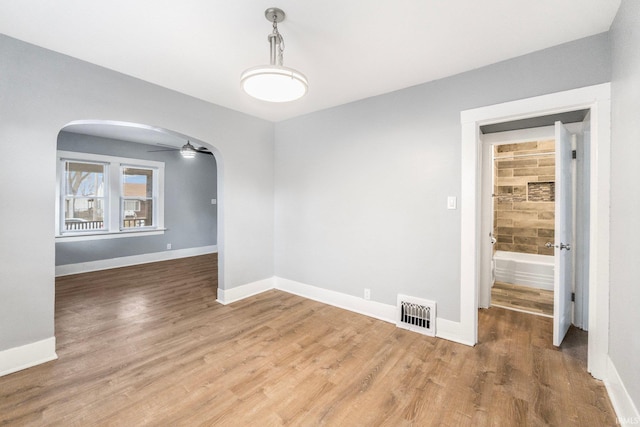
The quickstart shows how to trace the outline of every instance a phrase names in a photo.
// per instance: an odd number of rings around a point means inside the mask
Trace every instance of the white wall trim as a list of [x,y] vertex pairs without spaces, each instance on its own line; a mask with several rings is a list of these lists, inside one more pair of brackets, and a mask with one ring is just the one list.
[[54,336],[43,340],[21,346],[0,351],[0,376],[7,375],[25,369],[47,362],[57,359],[57,355],[55,351],[56,340]]
[[56,277],[90,272],[130,266],[182,258],[219,252],[216,244],[208,246],[173,250],[122,257],[79,263],[56,266],[55,271]]
[[275,277],[269,278],[228,289],[224,289],[218,288],[217,302],[226,305],[261,293],[275,288]]
[[615,367],[612,360],[608,356],[607,365],[607,376],[604,382],[606,388],[615,411],[618,422],[622,425],[640,425],[640,414],[626,388]]
[[[276,289],[336,307],[391,323],[396,324],[396,306],[369,300],[338,292],[278,277],[270,278],[225,290],[218,288],[218,302],[226,305],[272,289]],[[436,337],[471,346],[475,345],[465,335],[460,323],[440,318],[436,318]]]
[[592,125],[591,166],[590,249],[590,289],[588,370],[594,377],[602,379],[606,374],[606,361],[608,349],[609,313],[609,220],[610,164],[610,83],[592,86],[469,110],[461,112],[461,212],[461,322],[464,336],[477,343],[478,301],[478,287],[480,275],[480,230],[481,208],[480,199],[482,148],[479,126],[483,125],[581,109],[590,108]]
[[471,340],[466,331],[462,322],[457,322],[441,318],[436,318],[436,337],[463,344],[469,346],[475,346],[475,341]]
[[276,277],[276,289],[280,290],[340,308],[388,322],[396,324],[396,308],[395,306],[361,298],[346,294],[278,277]]

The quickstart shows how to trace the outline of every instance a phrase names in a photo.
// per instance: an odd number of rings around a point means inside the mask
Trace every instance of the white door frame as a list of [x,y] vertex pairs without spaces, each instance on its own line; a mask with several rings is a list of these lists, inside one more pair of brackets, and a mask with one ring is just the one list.
[[606,375],[608,351],[609,301],[609,216],[610,182],[610,82],[598,85],[468,110],[461,112],[462,141],[461,150],[461,272],[461,298],[460,321],[458,330],[460,341],[476,344],[478,335],[478,287],[480,276],[481,209],[482,191],[482,142],[480,138],[480,126],[490,124],[583,109],[591,109],[591,163],[590,178],[591,184],[590,199],[589,314],[588,370],[595,378],[602,379]]

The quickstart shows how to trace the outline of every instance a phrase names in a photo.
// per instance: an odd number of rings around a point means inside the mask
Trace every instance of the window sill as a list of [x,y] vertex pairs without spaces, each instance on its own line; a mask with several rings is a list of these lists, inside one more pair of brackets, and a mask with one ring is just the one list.
[[57,235],[55,238],[55,242],[68,242],[96,240],[133,237],[139,237],[157,235],[163,235],[167,228],[155,228],[153,229],[110,232],[92,232],[72,234]]

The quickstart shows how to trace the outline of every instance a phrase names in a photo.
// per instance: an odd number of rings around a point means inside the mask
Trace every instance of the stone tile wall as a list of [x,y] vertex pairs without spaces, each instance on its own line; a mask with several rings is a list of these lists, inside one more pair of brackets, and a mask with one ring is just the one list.
[[[497,242],[494,246],[495,250],[553,255],[553,248],[545,248],[545,243],[554,240],[555,180],[555,156],[543,153],[554,152],[554,140],[548,141],[537,141],[514,144],[499,145],[494,147],[495,164],[494,175],[494,232]],[[540,154],[535,156],[515,157],[523,154]]]

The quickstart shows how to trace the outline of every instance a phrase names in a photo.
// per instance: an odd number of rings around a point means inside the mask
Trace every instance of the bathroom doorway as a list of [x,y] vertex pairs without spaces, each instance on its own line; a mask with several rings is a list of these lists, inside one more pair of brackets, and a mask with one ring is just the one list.
[[588,191],[589,163],[586,157],[589,147],[590,123],[589,109],[535,118],[539,127],[525,128],[524,123],[510,122],[480,127],[483,146],[483,234],[491,236],[483,246],[482,274],[479,301],[481,307],[496,306],[554,318],[554,344],[559,346],[571,323],[587,330],[583,300],[588,293],[588,252],[589,202]]

